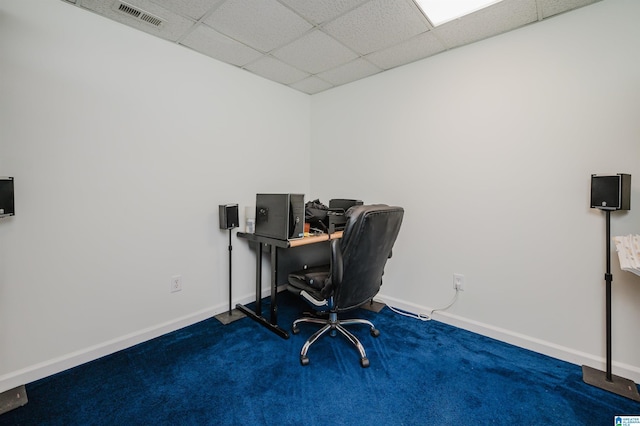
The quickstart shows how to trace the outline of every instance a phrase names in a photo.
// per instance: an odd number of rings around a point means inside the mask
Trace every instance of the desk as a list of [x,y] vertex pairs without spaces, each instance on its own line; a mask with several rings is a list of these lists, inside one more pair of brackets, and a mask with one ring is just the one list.
[[[279,281],[284,281],[290,272],[309,266],[316,266],[329,263],[329,254],[328,241],[342,237],[342,230],[329,235],[325,234],[287,241],[246,233],[238,232],[236,237],[246,239],[252,247],[256,247],[256,266],[255,311],[241,304],[236,305],[237,309],[283,338],[289,338],[288,332],[277,324],[277,289]],[[263,248],[267,248],[270,252],[271,276],[270,315],[269,320],[262,315],[261,295],[262,291],[262,268]],[[327,246],[325,251],[323,246]]]

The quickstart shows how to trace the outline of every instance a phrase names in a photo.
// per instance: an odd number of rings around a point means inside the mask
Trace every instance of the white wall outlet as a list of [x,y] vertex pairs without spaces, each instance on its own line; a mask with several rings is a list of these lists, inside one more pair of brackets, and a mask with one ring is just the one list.
[[180,275],[176,275],[171,277],[170,286],[170,292],[177,292],[182,290],[182,276]]
[[457,290],[463,291],[464,289],[464,275],[456,273],[454,273],[453,276],[453,288]]

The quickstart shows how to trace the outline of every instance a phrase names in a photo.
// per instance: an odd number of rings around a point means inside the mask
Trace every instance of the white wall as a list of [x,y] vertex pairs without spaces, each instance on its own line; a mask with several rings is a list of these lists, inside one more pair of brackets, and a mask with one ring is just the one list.
[[[639,228],[640,125],[636,117],[640,106],[640,31],[631,19],[640,12],[640,3],[630,0],[608,0],[528,27],[310,97],[57,1],[45,0],[0,1],[0,175],[16,176],[16,217],[0,221],[0,392],[227,309],[227,234],[217,229],[217,205],[229,202],[251,205],[257,191],[304,192],[314,198],[350,197],[405,206],[406,221],[385,275],[384,297],[399,305],[425,311],[449,302],[453,272],[464,273],[467,287],[454,307],[437,318],[577,362],[604,367],[604,215],[588,208],[590,173],[632,173],[632,211],[613,213],[613,234],[638,233]],[[640,277],[621,272],[614,253],[614,371],[640,382],[640,346],[634,326],[640,322]],[[244,244],[234,244],[234,298],[251,298],[253,285],[252,257]],[[174,273],[183,275],[184,291],[170,295],[169,280]]]
[[[447,305],[453,295],[452,273],[464,273],[467,285],[456,304],[439,319],[566,359],[604,369],[605,346],[604,319],[605,215],[588,207],[591,173],[632,173],[632,211],[612,213],[612,235],[640,233],[640,45],[640,2],[632,0],[607,0],[533,25],[313,96],[312,101],[312,191],[323,199],[338,195],[362,198],[366,202],[383,202],[406,207],[405,222],[385,274],[384,298],[419,312]],[[620,271],[617,255],[613,252],[613,372],[640,381],[640,342],[636,328],[640,321],[640,277]]]
[[[218,229],[218,205],[236,201],[242,207],[254,204],[256,192],[309,192],[310,97],[59,1],[43,0],[0,1],[0,175],[15,176],[16,217],[0,221],[0,392],[7,389],[227,309],[228,297],[228,234]],[[246,245],[236,241],[234,248],[234,298],[251,298],[255,283],[253,269],[239,266],[255,263]],[[183,292],[169,293],[170,276],[183,276]]]

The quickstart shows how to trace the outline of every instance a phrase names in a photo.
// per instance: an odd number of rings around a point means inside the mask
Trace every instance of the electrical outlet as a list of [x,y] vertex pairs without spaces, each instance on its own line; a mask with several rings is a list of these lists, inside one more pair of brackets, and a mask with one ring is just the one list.
[[464,275],[456,273],[454,273],[453,276],[453,288],[457,290],[463,291],[464,289]]
[[177,292],[182,290],[182,276],[180,275],[176,275],[171,277],[170,286],[170,292]]

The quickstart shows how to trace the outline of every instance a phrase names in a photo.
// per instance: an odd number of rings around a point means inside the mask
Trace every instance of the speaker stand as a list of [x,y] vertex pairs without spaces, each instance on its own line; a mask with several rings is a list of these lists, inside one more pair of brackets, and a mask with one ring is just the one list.
[[605,275],[606,289],[606,370],[605,372],[583,365],[583,381],[588,384],[636,401],[640,401],[640,396],[636,384],[632,381],[612,374],[612,353],[611,322],[611,289],[612,285],[611,262],[611,253],[610,210],[606,210],[606,271]]
[[372,299],[368,302],[362,305],[361,308],[372,312],[378,313],[384,308],[385,304],[383,303],[377,302]]
[[19,387],[0,393],[0,415],[17,408],[27,404],[28,400],[25,387],[24,385],[19,386]]
[[232,309],[232,228],[229,228],[229,243],[228,247],[229,255],[229,311],[216,315],[215,318],[219,320],[222,324],[226,325],[231,323],[237,320],[245,317],[246,315],[240,311],[236,309]]

